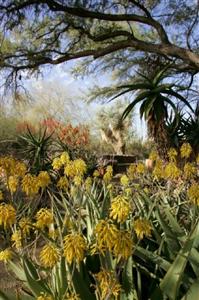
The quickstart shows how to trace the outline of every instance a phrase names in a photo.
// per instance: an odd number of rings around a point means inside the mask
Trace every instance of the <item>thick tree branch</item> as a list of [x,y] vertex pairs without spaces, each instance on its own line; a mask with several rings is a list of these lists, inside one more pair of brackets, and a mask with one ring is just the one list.
[[[48,25],[45,31],[37,31],[38,36],[34,37],[39,46],[37,51],[30,51],[18,47],[16,52],[10,53],[0,54],[0,67],[9,69],[17,74],[20,70],[34,69],[47,64],[54,65],[63,63],[73,59],[92,56],[95,59],[102,57],[120,50],[125,50],[138,51],[156,54],[173,60],[177,58],[176,70],[183,65],[183,68],[187,71],[199,73],[199,55],[188,49],[177,46],[171,43],[168,39],[166,31],[160,22],[156,21],[152,15],[139,0],[128,0],[131,5],[131,13],[133,5],[141,11],[141,15],[129,13],[125,14],[106,13],[90,10],[80,7],[70,7],[62,3],[67,3],[67,1],[44,0],[8,1],[12,4],[6,6],[2,0],[3,5],[0,5],[0,17],[5,18],[4,23],[12,19],[17,20],[18,14],[20,15],[26,8],[41,6],[45,13],[49,13],[52,19],[58,22],[54,25]],[[133,31],[120,29],[111,25],[111,29],[107,29],[107,22],[97,22],[95,29],[100,34],[95,34],[88,26],[86,20],[99,20],[115,22],[124,21],[129,23],[136,22],[151,26],[159,33],[159,39],[155,42],[149,42],[138,39],[134,36]],[[63,44],[59,43],[62,39],[61,35],[66,33],[72,28],[78,31],[77,35],[67,37]],[[190,35],[195,25],[195,21],[190,30]],[[98,31],[97,25],[101,26]],[[40,28],[39,24],[36,28]],[[142,26],[146,29],[148,27]],[[77,47],[79,41],[81,42]]]
[[[151,17],[147,16],[147,17],[134,14],[108,14],[100,12],[90,11],[80,7],[71,7],[55,2],[57,1],[49,0],[29,0],[19,4],[15,4],[7,7],[5,6],[0,6],[0,9],[3,10],[3,9],[8,13],[10,13],[21,10],[32,5],[46,4],[49,8],[51,11],[68,13],[70,15],[82,18],[86,18],[102,20],[109,21],[130,21],[137,22],[151,26],[156,29],[162,42],[167,43],[169,44],[169,40],[167,35],[166,32],[161,24],[157,21]],[[138,6],[137,2],[136,5]]]
[[[154,44],[146,42],[133,38],[113,43],[106,47],[100,47],[94,50],[85,50],[74,53],[66,53],[54,59],[50,57],[46,56],[40,57],[35,56],[32,61],[34,62],[22,64],[20,65],[18,61],[16,65],[5,61],[3,57],[0,62],[0,67],[4,67],[13,68],[19,70],[35,68],[45,64],[51,64],[53,65],[58,64],[74,59],[91,56],[95,59],[102,57],[106,55],[122,49],[132,48],[133,50],[137,50],[147,52],[170,56],[172,57],[179,58],[188,64],[190,68],[190,70],[194,69],[199,71],[199,56],[190,51],[174,45]],[[10,59],[15,57],[15,55],[9,57]]]

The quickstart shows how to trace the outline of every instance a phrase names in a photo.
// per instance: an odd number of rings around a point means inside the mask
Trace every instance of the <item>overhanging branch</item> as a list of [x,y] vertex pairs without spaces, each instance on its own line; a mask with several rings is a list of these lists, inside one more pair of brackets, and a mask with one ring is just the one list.
[[[169,44],[169,40],[166,32],[162,25],[157,21],[151,17],[150,13],[146,13],[147,17],[143,16],[134,14],[112,14],[92,11],[79,7],[71,7],[64,5],[52,0],[30,0],[16,5],[13,1],[13,5],[10,4],[9,6],[3,5],[0,6],[0,9],[5,11],[7,13],[12,13],[24,9],[33,5],[46,4],[51,11],[68,13],[70,15],[82,18],[97,19],[97,20],[112,21],[116,22],[121,21],[129,21],[136,22],[151,26],[157,31],[161,41],[165,43]],[[136,3],[138,1],[130,1],[140,8],[140,4]],[[143,10],[147,12],[146,8],[143,5]]]
[[[91,56],[95,59],[99,58],[119,50],[130,48],[136,50],[164,55],[171,57],[180,58],[182,61],[187,62],[190,68],[199,71],[199,56],[190,51],[180,47],[174,45],[154,44],[133,38],[134,37],[118,42],[114,42],[110,45],[105,47],[100,47],[94,50],[90,49],[79,51],[75,53],[66,52],[61,55],[57,58],[54,59],[50,57],[44,55],[38,57],[36,56],[32,58],[33,62],[27,64],[23,64],[23,60],[21,66],[19,60],[16,65],[5,61],[3,58],[0,63],[0,67],[4,68],[5,67],[18,69],[19,70],[35,68],[46,64],[50,64],[54,65],[78,58]],[[8,59],[16,58],[15,54],[14,56],[10,55]],[[22,58],[24,57],[24,53],[21,57]],[[17,56],[20,58],[20,55]]]

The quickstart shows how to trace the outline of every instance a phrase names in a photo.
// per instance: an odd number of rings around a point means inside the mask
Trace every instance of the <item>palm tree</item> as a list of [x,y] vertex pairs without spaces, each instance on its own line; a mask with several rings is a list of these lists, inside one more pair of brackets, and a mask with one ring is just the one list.
[[184,97],[174,90],[174,84],[167,84],[163,82],[166,77],[166,73],[168,66],[162,70],[157,72],[151,78],[141,75],[141,80],[134,84],[124,85],[119,86],[118,88],[123,90],[111,99],[112,100],[118,97],[127,93],[137,91],[137,94],[134,100],[127,106],[122,115],[122,120],[126,118],[128,115],[134,108],[138,104],[140,104],[140,117],[145,119],[147,123],[148,130],[149,136],[151,136],[156,144],[160,155],[164,158],[166,157],[167,150],[169,146],[169,138],[168,133],[166,129],[165,123],[168,118],[169,114],[169,109],[174,112],[174,116],[177,117],[178,113],[177,105],[169,98],[175,98],[179,100],[189,107],[192,112],[193,110],[191,106]]

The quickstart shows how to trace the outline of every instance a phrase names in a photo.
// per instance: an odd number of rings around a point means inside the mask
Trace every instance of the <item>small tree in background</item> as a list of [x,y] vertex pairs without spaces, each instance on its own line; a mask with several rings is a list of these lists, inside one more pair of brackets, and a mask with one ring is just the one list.
[[117,101],[117,102],[110,106],[109,108],[107,107],[100,110],[97,115],[97,125],[98,129],[100,132],[102,140],[106,143],[111,146],[114,151],[114,153],[119,155],[121,154],[125,154],[127,141],[128,141],[134,136],[133,123],[132,119],[133,115],[133,111],[125,120],[121,120],[121,116],[124,109],[124,103],[120,101]]

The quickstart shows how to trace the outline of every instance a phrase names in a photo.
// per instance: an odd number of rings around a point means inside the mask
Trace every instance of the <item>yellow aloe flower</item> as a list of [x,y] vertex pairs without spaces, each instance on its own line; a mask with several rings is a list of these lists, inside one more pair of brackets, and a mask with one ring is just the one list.
[[17,162],[15,168],[16,166],[16,173],[18,174],[15,174],[19,177],[23,178],[25,175],[27,171],[27,166],[22,162]]
[[186,163],[184,166],[184,172],[183,176],[184,175],[186,179],[190,179],[196,176],[197,174],[197,169],[194,165],[193,163]]
[[137,174],[144,174],[146,170],[146,168],[144,164],[145,163],[141,163],[141,162],[137,164],[136,169]]
[[111,204],[110,213],[110,217],[115,220],[116,220],[120,223],[124,223],[128,217],[129,214],[131,209],[131,206],[127,198],[121,195],[118,196],[112,199]]
[[113,173],[113,167],[110,165],[106,167],[106,172]]
[[75,169],[73,161],[68,162],[65,166],[64,170],[64,174],[69,177],[74,177],[76,174],[76,169]]
[[60,258],[60,253],[59,249],[52,244],[46,244],[42,249],[39,255],[40,260],[43,267],[44,266],[46,268],[53,268],[59,260]]
[[114,299],[118,297],[121,290],[121,286],[116,278],[115,273],[112,271],[108,271],[104,269],[103,268],[100,272],[95,275],[96,280],[99,286],[100,294],[101,294],[100,297],[101,300],[108,299],[109,297],[114,296]]
[[165,177],[165,175],[163,161],[159,159],[157,159],[153,170],[152,174],[155,180],[156,179],[161,179]]
[[12,234],[11,239],[12,243],[13,241],[13,246],[17,248],[15,249],[21,249],[22,247],[22,236],[20,231],[18,230],[17,230]]
[[97,170],[96,169],[93,173],[93,177],[99,177],[100,176],[100,172]]
[[22,191],[26,193],[27,196],[33,196],[38,193],[39,189],[38,181],[36,176],[34,175],[32,175],[28,173],[29,174],[26,174],[22,180]]
[[49,227],[53,222],[53,217],[52,213],[49,209],[43,208],[41,208],[37,213],[35,217],[36,221],[35,226],[38,228],[42,230],[46,227]]
[[19,221],[19,226],[21,231],[24,236],[30,235],[31,226],[31,222],[30,218],[26,217],[22,217]]
[[181,157],[184,158],[189,158],[192,151],[192,148],[190,144],[188,143],[183,143],[180,149]]
[[82,176],[86,173],[87,169],[87,167],[85,161],[81,159],[77,159],[73,161],[74,166],[76,173],[75,175]]
[[106,169],[106,171],[104,175],[103,176],[103,180],[106,185],[108,185],[111,181],[113,177],[113,170],[112,166],[108,166]]
[[120,181],[121,185],[125,187],[128,186],[129,182],[129,177],[128,179],[127,175],[123,175],[120,179]]
[[190,200],[192,202],[197,205],[199,205],[199,184],[197,183],[193,183],[189,188],[187,193]]
[[176,161],[176,157],[178,153],[177,152],[175,148],[170,148],[168,151],[168,156],[170,161],[175,162]]
[[131,164],[130,164],[127,170],[127,175],[130,180],[133,180],[136,176],[136,165],[137,164],[133,163]]
[[53,170],[60,170],[63,164],[62,163],[61,159],[59,158],[54,158],[52,164]]
[[158,151],[152,150],[149,156],[149,159],[153,161],[157,161],[155,160],[159,159],[159,156],[157,152]]
[[0,261],[6,262],[10,260],[11,258],[12,260],[12,254],[11,250],[7,248],[7,249],[0,251]]
[[12,205],[3,203],[1,204],[0,205],[0,225],[3,225],[6,230],[7,227],[11,227],[12,225],[16,223],[16,211],[15,209]]
[[80,263],[84,258],[85,252],[87,248],[86,243],[84,237],[80,234],[76,233],[73,233],[66,235],[64,239],[64,255],[66,259],[66,261],[70,264],[74,261],[76,261],[78,263]]
[[114,242],[113,250],[113,254],[117,257],[120,257],[126,260],[132,255],[133,247],[133,241],[131,235],[131,234],[129,231],[121,230],[117,232],[117,238]]
[[181,176],[181,172],[180,170],[174,162],[170,162],[166,165],[165,170],[165,177],[169,179],[174,180],[178,178],[179,178],[180,174]]
[[87,192],[90,192],[92,185],[92,178],[91,177],[87,177],[84,183],[85,189]]
[[83,181],[83,178],[80,176],[76,175],[75,177],[74,175],[73,181],[76,186],[81,186]]
[[1,157],[0,160],[0,167],[2,171],[4,171],[7,177],[15,175],[16,171],[16,167],[15,169],[16,164],[16,160],[14,158],[7,156],[3,157]]
[[44,189],[45,188],[51,183],[51,180],[49,175],[47,171],[41,171],[37,177],[37,182],[38,186]]
[[8,188],[12,194],[16,192],[18,184],[18,180],[19,181],[17,177],[18,176],[9,176],[8,181]]
[[67,190],[69,186],[69,182],[68,179],[64,176],[60,177],[60,178],[57,183],[57,187],[60,189],[65,190],[63,191],[67,191]]
[[118,237],[117,232],[118,234],[118,230],[117,227],[113,224],[112,224],[110,220],[100,220],[96,226],[94,231],[96,236],[97,249],[103,254],[106,249],[110,250],[111,252],[114,245],[114,244]]
[[149,237],[151,236],[152,227],[150,223],[147,219],[137,219],[134,223],[134,229],[138,238],[139,239],[143,239],[144,236]]
[[70,160],[69,154],[67,152],[63,152],[60,157],[60,162],[64,165],[66,165]]

